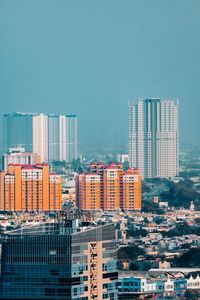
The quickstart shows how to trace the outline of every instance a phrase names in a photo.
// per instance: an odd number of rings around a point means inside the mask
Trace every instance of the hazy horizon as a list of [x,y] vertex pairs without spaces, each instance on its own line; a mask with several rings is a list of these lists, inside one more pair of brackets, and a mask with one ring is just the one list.
[[118,147],[128,144],[128,101],[132,99],[156,97],[161,98],[178,98],[180,107],[180,130],[181,144],[199,144],[200,80],[200,1],[196,0],[189,1],[185,0],[162,1],[158,0],[144,1],[125,0],[96,1],[34,0],[27,1],[23,0],[0,0],[0,88],[1,114],[9,112],[39,112],[61,114],[75,113],[78,117],[80,147],[94,147],[99,148],[105,145]]

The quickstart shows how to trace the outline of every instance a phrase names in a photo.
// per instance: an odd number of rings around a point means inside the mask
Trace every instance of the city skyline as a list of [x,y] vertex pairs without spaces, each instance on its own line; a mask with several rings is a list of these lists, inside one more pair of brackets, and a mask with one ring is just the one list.
[[200,92],[200,0],[125,0],[41,0],[0,0],[0,209],[0,300],[73,300],[178,299],[200,299],[200,152],[199,129]]
[[[101,3],[88,1],[88,5],[60,0],[57,6],[54,1],[44,1],[38,6],[35,1],[30,1],[29,5],[23,0],[18,2],[14,1],[1,1],[0,35],[2,42],[0,61],[0,79],[2,88],[0,89],[1,113],[9,111],[44,111],[48,113],[62,114],[66,111],[75,113],[79,116],[80,126],[80,143],[83,148],[87,146],[99,148],[104,144],[111,145],[125,145],[128,136],[127,107],[128,100],[133,97],[137,99],[138,97],[147,98],[154,96],[161,98],[179,98],[181,107],[180,120],[181,143],[198,144],[198,111],[200,107],[198,82],[200,77],[199,58],[200,49],[199,34],[200,21],[198,15],[200,5],[199,1],[184,1],[162,2],[153,0],[147,3],[134,1]],[[111,120],[113,127],[109,127]]]

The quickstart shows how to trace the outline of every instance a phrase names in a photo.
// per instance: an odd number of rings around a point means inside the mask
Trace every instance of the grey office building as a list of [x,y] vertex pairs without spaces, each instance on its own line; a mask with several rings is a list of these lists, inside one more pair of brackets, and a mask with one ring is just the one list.
[[3,121],[3,128],[4,128],[3,132],[4,148],[4,152],[6,152],[11,148],[17,148],[15,147],[25,148],[26,153],[27,152],[32,152],[33,150],[33,124],[32,119],[33,115],[32,114],[24,113],[15,113],[11,114],[4,114]]
[[24,227],[3,235],[1,259],[0,300],[17,300],[21,299],[38,300],[76,300],[89,300],[93,299],[100,300],[104,299],[117,300],[118,298],[117,283],[118,279],[117,262],[114,225],[110,224],[101,226],[92,227],[82,230],[77,225],[77,220],[70,220],[60,223],[44,223],[39,225]]
[[67,150],[67,156],[66,161],[72,161],[72,160],[77,158],[77,119],[76,115],[66,115],[66,128],[67,132],[66,134],[67,140],[66,140],[68,152]]
[[59,115],[48,115],[48,147],[49,157],[49,161],[59,161],[60,159],[60,119]]

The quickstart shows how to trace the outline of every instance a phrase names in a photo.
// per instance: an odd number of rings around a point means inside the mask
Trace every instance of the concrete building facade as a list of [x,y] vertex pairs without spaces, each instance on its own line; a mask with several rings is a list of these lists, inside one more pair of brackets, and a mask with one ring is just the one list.
[[167,178],[177,176],[179,173],[179,107],[178,100],[162,99],[140,99],[129,105],[129,162],[131,167],[136,167],[140,170],[142,177],[146,178],[161,177]]
[[41,162],[40,159],[40,155],[39,155],[36,153],[29,152],[25,152],[25,149],[23,148],[10,148],[8,152],[3,155],[2,156],[2,170],[8,171],[8,168],[9,164],[35,165]]

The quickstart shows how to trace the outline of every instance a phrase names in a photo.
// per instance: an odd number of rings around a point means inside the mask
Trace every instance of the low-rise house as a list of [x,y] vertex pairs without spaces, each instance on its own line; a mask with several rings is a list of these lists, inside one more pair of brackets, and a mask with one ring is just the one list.
[[195,276],[195,274],[193,277],[191,274],[187,281],[187,288],[190,289],[200,289],[200,278],[199,274]]
[[[200,278],[199,274],[193,274],[194,271],[200,272],[200,269],[182,268],[169,268],[167,269],[152,269],[147,272],[130,271],[124,272],[119,272],[119,299],[127,299],[126,296],[134,297],[134,295],[152,296],[173,296],[183,298],[187,289],[194,290],[200,289]],[[133,299],[132,297],[128,299]]]

